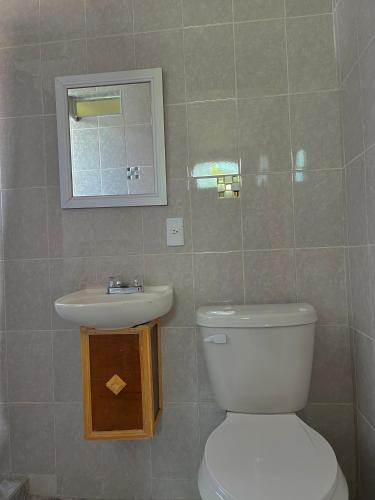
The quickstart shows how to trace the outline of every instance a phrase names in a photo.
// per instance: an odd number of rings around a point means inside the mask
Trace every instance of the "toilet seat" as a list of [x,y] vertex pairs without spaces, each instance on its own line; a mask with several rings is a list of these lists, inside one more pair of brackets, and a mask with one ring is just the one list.
[[339,474],[337,459],[331,447],[325,439],[294,414],[262,415],[228,413],[226,419],[211,435],[207,441],[199,476],[199,487],[203,499],[243,500],[330,500],[335,492]]

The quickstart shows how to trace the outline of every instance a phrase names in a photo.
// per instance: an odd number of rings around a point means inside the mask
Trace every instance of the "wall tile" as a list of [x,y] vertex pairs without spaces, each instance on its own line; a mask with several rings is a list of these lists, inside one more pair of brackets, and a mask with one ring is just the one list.
[[368,232],[369,243],[375,243],[375,148],[372,148],[365,153],[366,187],[366,204],[367,210]]
[[163,368],[163,395],[167,403],[190,402],[195,402],[198,398],[198,382],[196,360],[196,351],[195,332],[194,328],[163,328],[161,338],[162,346]]
[[153,142],[152,129],[150,124],[142,124],[138,125],[133,125],[126,128],[125,136],[126,142],[127,160],[128,166],[150,166],[153,162]]
[[290,92],[304,92],[337,88],[337,76],[333,35],[332,25],[333,27],[332,15],[325,15],[321,16],[316,16],[291,19],[287,20],[287,30]]
[[332,11],[332,4],[331,0],[286,0],[286,16],[305,16],[315,14],[323,13],[327,13]]
[[18,473],[26,473],[49,474],[54,472],[54,440],[53,407],[49,404],[9,404],[9,410],[11,441],[11,448],[13,472]]
[[84,0],[40,0],[40,12],[41,18],[40,22],[41,38],[42,42],[80,38],[85,37],[85,15]]
[[352,496],[355,491],[356,470],[355,457],[355,433],[353,409],[352,405],[336,405],[332,404],[326,405],[309,405],[302,413],[302,418],[311,426],[325,437],[333,447],[350,487]]
[[5,301],[6,303],[5,298],[6,293],[5,288],[5,264],[4,262],[0,262],[0,329],[3,330],[5,329],[5,308],[6,310]]
[[182,30],[172,30],[170,31],[141,34],[135,36],[135,45],[136,67],[139,69],[146,68],[159,67],[163,68],[164,104],[180,103],[185,101],[184,57],[183,50],[183,35]]
[[30,260],[8,261],[5,265],[5,290],[7,299],[6,302],[6,326],[8,330],[20,330],[26,327],[30,330],[50,330],[50,318],[49,282],[48,275],[48,260]]
[[54,395],[54,401],[65,402],[81,401],[82,397],[81,367],[80,348],[80,336],[78,330],[68,331],[63,330],[61,331],[53,332],[52,336],[53,342],[53,373]]
[[336,21],[338,34],[337,38],[339,57],[339,69],[341,73],[341,80],[346,77],[353,66],[358,56],[357,27],[356,21],[358,8],[358,3],[350,0],[343,0],[337,4],[337,8]]
[[187,99],[191,101],[197,100],[216,99],[234,97],[235,93],[234,45],[233,40],[233,29],[231,25],[223,25],[203,28],[192,28],[185,30],[184,35],[185,66]]
[[46,175],[46,182],[48,186],[53,185],[59,185],[59,171],[58,152],[57,131],[56,116],[45,116],[43,120],[44,137],[43,141],[44,143],[44,147]]
[[351,403],[353,399],[352,369],[349,330],[347,326],[318,326],[316,337],[311,387],[309,400],[312,402],[327,403]]
[[367,227],[366,204],[366,192],[365,171],[363,158],[362,156],[346,167],[346,201],[348,236],[348,243],[351,245],[359,245],[367,242]]
[[40,53],[40,46],[25,46],[25,47],[2,49],[0,51],[0,86],[1,90],[0,109],[0,117],[13,117],[23,115],[29,115],[40,114],[42,110],[42,104],[40,84],[41,80]]
[[192,256],[187,254],[183,255],[173,254],[175,255],[145,255],[145,283],[156,284],[154,285],[173,283],[174,295],[174,301],[172,309],[167,315],[162,318],[162,324],[166,326],[191,326],[195,324],[194,315],[194,309],[192,287]]
[[95,214],[91,222],[96,256],[111,256],[141,253],[143,244],[142,227],[142,215],[140,207],[117,207],[115,208],[100,208],[95,210]]
[[47,114],[55,114],[55,77],[60,76],[86,73],[86,43],[82,40],[69,41],[47,44],[41,46],[42,73],[42,81],[44,112]]
[[371,300],[370,296],[369,277],[369,272],[368,251],[366,247],[354,247],[349,249],[349,274],[351,290],[352,314],[352,321],[353,327],[365,333],[369,334],[371,329],[371,315],[370,304]]
[[189,137],[188,141],[189,153],[190,173],[193,177],[206,176],[202,165],[212,166],[219,165],[219,170],[222,163],[232,163],[236,173],[238,166],[236,105],[234,101],[229,101],[220,101],[188,104],[187,108]]
[[[7,388],[8,384],[7,379],[7,365],[6,342],[6,333],[0,332],[0,403],[7,401],[8,400],[7,395]],[[2,442],[1,429],[0,430],[0,447]],[[0,406],[0,416],[3,409],[1,403]],[[1,465],[0,468],[1,470]]]
[[95,441],[88,441],[83,439],[83,430],[82,425],[83,421],[82,408],[79,403],[55,404],[55,428],[56,450],[56,471],[58,478],[58,494],[65,497],[76,496],[81,497],[85,495],[93,497],[101,491],[102,469],[102,452],[101,454],[102,443]]
[[375,345],[373,341],[361,333],[355,332],[354,337],[354,351],[356,382],[356,394],[358,407],[364,416],[369,420],[373,426],[375,422],[375,392],[373,384],[373,381],[375,377]]
[[[120,36],[116,36],[91,39],[87,40],[87,57],[88,71],[91,73],[109,72],[135,69],[134,46],[134,39],[132,35],[124,35]],[[111,53],[111,57],[107,56]]]
[[52,344],[50,332],[28,332],[11,332],[7,334],[8,378],[8,400],[12,402],[47,402],[52,400],[53,389],[52,382]]
[[375,72],[375,38],[369,46],[363,55],[360,62],[361,74],[362,100],[363,114],[364,140],[366,148],[372,146],[375,142],[375,115],[374,108],[375,88],[374,84]]
[[2,192],[2,201],[4,212],[4,242],[5,257],[14,259],[21,258],[40,258],[48,256],[47,219],[47,204],[46,191],[43,187],[24,190],[10,190]]
[[212,386],[209,377],[205,358],[204,353],[204,349],[202,336],[198,327],[196,331],[197,341],[197,353],[198,369],[199,391],[199,401],[213,401],[214,399]]
[[86,3],[86,22],[87,36],[96,36],[111,35],[125,33],[131,33],[133,30],[133,17],[132,0],[88,0]]
[[6,119],[0,120],[0,139],[2,146],[0,152],[1,176],[1,183],[3,188],[26,187],[40,187],[45,185],[46,181],[45,167],[43,145],[43,119],[40,117],[22,118]]
[[93,256],[95,252],[94,239],[94,233],[92,225],[93,211],[88,209],[78,209],[62,210],[60,207],[60,196],[58,187],[52,187],[48,189],[48,221],[49,243],[49,254],[51,258],[64,257],[78,257]]
[[296,254],[297,264],[297,297],[299,302],[306,302],[311,304],[316,308],[318,316],[319,323],[342,324],[347,324],[345,282],[345,267],[344,250],[341,248],[324,248],[322,249],[315,249],[297,250]]
[[57,493],[57,482],[56,475],[52,474],[28,474],[29,484],[29,494],[46,497],[55,497]]
[[165,107],[165,139],[167,175],[169,179],[178,178],[185,178],[187,174],[187,165],[188,161],[187,156],[187,130],[186,107],[185,105],[173,105]]
[[358,17],[357,21],[358,25],[358,34],[359,52],[361,53],[365,48],[375,33],[374,25],[375,17],[375,7],[374,3],[370,0],[359,0],[358,5]]
[[143,255],[127,255],[129,256],[115,257],[100,257],[96,259],[97,284],[106,285],[110,276],[118,276],[125,281],[132,282],[135,278],[143,280]]
[[[191,251],[192,246],[191,237],[190,193],[188,181],[183,179],[180,180],[170,179],[167,186],[168,194],[168,205],[160,208],[156,211],[154,207],[146,207],[142,210],[143,216],[144,248],[145,253],[177,253]],[[167,245],[166,222],[167,218],[173,218],[176,217],[182,217],[184,226],[184,246],[168,247]]]
[[102,497],[107,498],[120,498],[124,499],[145,498],[150,498],[151,490],[151,471],[150,448],[150,442],[146,440],[144,441],[108,441],[102,443],[102,464],[101,468],[102,482]]
[[[194,254],[194,278],[195,300],[196,307],[214,304],[243,304],[243,270],[242,253],[237,252],[233,253],[224,253]],[[222,284],[225,279],[225,285]]]
[[96,271],[94,259],[80,258],[73,259],[54,259],[50,261],[49,266],[51,286],[52,329],[70,329],[76,326],[61,318],[54,309],[53,304],[55,300],[67,294],[94,285],[96,280]]
[[103,169],[116,168],[124,168],[127,160],[126,158],[125,131],[124,127],[104,127],[99,129],[100,152],[101,156],[101,165]]
[[183,18],[184,26],[191,26],[213,24],[228,22],[232,22],[232,0],[205,0],[204,4],[201,0],[183,0]]
[[[151,442],[151,447],[152,469],[154,478],[172,479],[191,479],[196,478],[199,464],[198,409],[196,404],[185,404],[183,405],[165,405],[157,434]],[[166,433],[168,437],[166,440]]]
[[98,170],[100,167],[100,163],[99,142],[98,129],[81,129],[73,129],[71,135],[71,155],[72,169],[74,172],[92,170]]
[[244,249],[259,249],[282,248],[292,247],[294,239],[293,230],[292,191],[290,174],[286,173],[280,174],[264,174],[245,176],[243,178],[241,197],[243,216],[243,225]]
[[7,0],[2,0],[0,3],[1,16],[0,25],[0,47],[7,47],[26,44],[38,43],[39,39],[39,0],[31,0],[26,3],[21,0],[14,0],[10,2]]
[[359,497],[362,500],[366,500],[371,498],[375,489],[375,431],[361,414],[358,413],[357,421],[358,423],[358,437],[359,459],[360,474]]
[[219,198],[216,184],[204,185],[198,178],[192,181],[191,193],[192,209],[192,216],[194,251],[199,252],[210,251],[214,251],[218,252],[223,251],[240,250],[242,245],[241,228],[241,208],[239,199]]
[[181,0],[159,0],[157,3],[152,0],[134,0],[134,28],[136,32],[154,31],[164,29],[168,29],[180,27],[182,26],[182,15]]
[[261,251],[246,252],[244,257],[245,275],[245,302],[251,304],[274,303],[287,303],[296,301],[295,277],[295,261],[294,250],[289,250]]
[[203,453],[206,442],[211,433],[223,422],[226,416],[226,412],[215,404],[211,403],[201,403],[199,406],[199,419],[200,437],[202,453]]
[[255,97],[269,95],[287,94],[287,72],[285,38],[284,21],[280,20],[267,21],[254,23],[244,23],[235,25],[236,61],[238,97]]
[[361,92],[360,83],[359,65],[355,65],[352,71],[343,84],[342,99],[342,114],[343,136],[345,163],[347,164],[359,155],[363,151],[364,143],[364,139],[362,119]]
[[0,404],[0,473],[9,473],[11,469],[10,462],[10,453],[9,416],[8,405],[4,404]]
[[199,493],[196,479],[189,480],[179,479],[170,479],[158,478],[152,480],[152,498],[156,500],[164,500],[169,496],[174,499],[183,500],[200,500],[200,495]]
[[283,0],[234,0],[233,7],[234,5],[234,17],[235,21],[243,21],[268,18],[278,18],[284,16],[284,5]]
[[261,99],[241,100],[239,103],[239,149],[241,160],[242,173],[266,173],[274,171],[287,170],[291,169],[290,139],[289,124],[289,114],[288,101],[287,97],[269,97]]
[[294,188],[295,222],[296,246],[301,247],[342,245],[344,241],[344,205],[342,179],[342,175],[341,170],[309,172],[308,173],[300,172],[294,173]]
[[318,169],[341,168],[342,164],[342,140],[340,122],[340,97],[338,92],[323,92],[321,93],[295,95],[291,97],[291,114],[292,140],[294,168],[298,170],[313,169]]

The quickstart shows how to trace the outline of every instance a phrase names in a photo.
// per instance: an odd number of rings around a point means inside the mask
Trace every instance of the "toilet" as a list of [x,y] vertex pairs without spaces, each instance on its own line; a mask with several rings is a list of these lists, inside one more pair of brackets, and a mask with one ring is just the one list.
[[304,408],[307,402],[311,376],[317,315],[313,307],[307,304],[277,304],[273,305],[250,305],[201,307],[197,311],[197,322],[203,341],[205,360],[215,399],[219,406],[227,412],[224,422],[217,427],[208,438],[199,471],[198,485],[202,500],[348,500],[348,487],[333,450],[327,441],[298,417],[295,412]]

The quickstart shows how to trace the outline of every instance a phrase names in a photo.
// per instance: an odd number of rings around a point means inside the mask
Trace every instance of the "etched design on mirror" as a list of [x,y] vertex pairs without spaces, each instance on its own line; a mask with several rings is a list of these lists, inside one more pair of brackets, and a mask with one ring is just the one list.
[[71,151],[73,196],[123,195],[134,194],[147,194],[155,192],[151,102],[151,93],[150,82],[130,84],[69,89],[68,96]]

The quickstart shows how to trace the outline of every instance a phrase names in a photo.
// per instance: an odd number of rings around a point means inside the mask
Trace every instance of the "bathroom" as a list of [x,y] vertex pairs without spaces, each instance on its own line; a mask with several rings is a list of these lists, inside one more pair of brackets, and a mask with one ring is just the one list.
[[[1,202],[0,405],[0,498],[167,500],[199,500],[198,475],[207,437],[225,420],[226,412],[215,402],[196,313],[201,306],[217,306],[308,303],[315,308],[317,317],[311,384],[307,404],[297,415],[326,439],[335,452],[353,500],[375,500],[375,166],[375,2],[371,0],[0,0],[0,156]],[[163,111],[156,116],[164,125],[167,204],[62,208],[61,155],[59,162],[55,78],[145,70],[161,68],[163,85]],[[162,412],[152,436],[146,439],[85,439],[80,326],[61,318],[54,307],[55,300],[94,285],[105,288],[110,276],[157,286],[173,286],[173,306],[161,319],[161,346]],[[219,177],[201,175],[201,165],[236,167],[228,187],[233,196],[221,196]],[[167,245],[167,219],[182,221],[183,241],[175,246]]]

